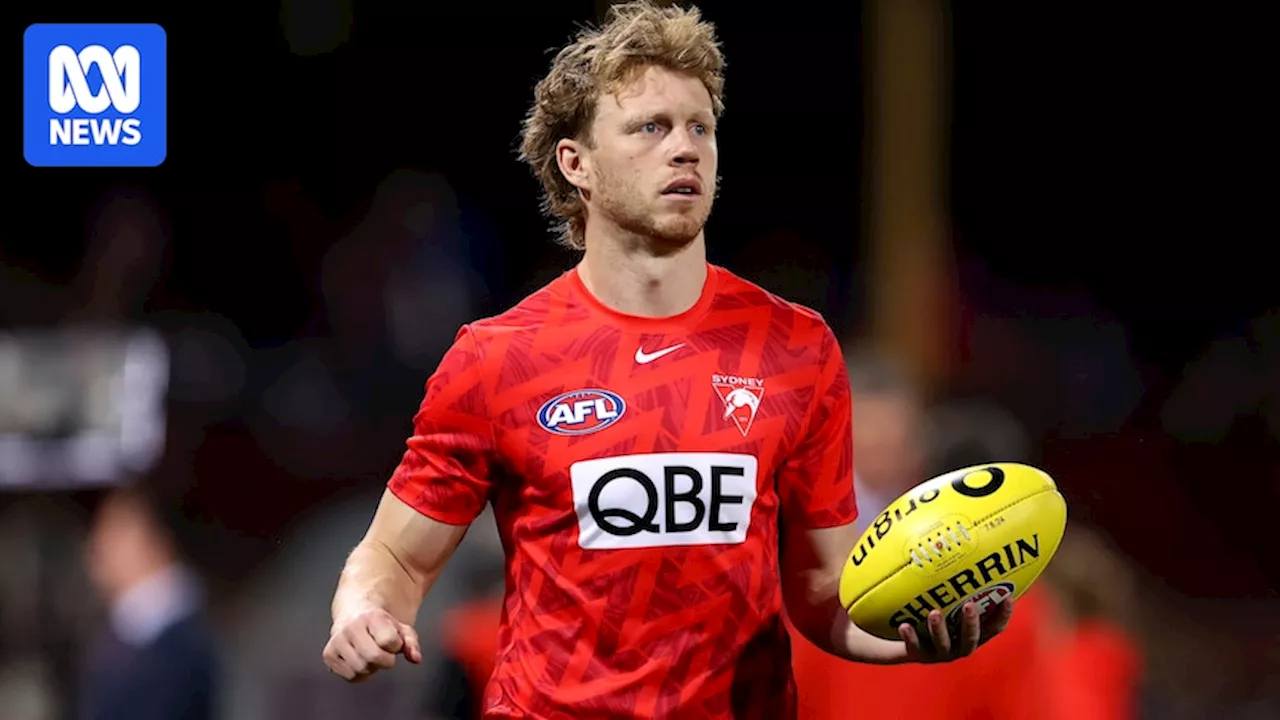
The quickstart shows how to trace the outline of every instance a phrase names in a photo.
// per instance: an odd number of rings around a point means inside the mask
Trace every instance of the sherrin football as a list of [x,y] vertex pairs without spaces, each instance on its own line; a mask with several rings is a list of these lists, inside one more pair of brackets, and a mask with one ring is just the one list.
[[931,610],[942,610],[954,635],[959,626],[961,607],[972,600],[984,614],[1006,599],[1020,597],[1041,574],[1058,549],[1066,527],[1066,504],[1052,477],[1037,468],[1017,463],[992,463],[952,471],[925,482],[898,498],[868,526],[846,561],[840,578],[839,599],[854,624],[872,634],[889,640],[899,640],[898,626],[907,622],[921,629]]

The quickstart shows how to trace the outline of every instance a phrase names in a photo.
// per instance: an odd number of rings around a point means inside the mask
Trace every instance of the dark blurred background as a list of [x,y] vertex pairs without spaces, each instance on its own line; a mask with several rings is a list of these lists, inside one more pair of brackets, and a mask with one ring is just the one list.
[[[577,261],[552,243],[533,177],[514,158],[520,120],[555,48],[608,2],[413,4],[369,0],[290,0],[232,5],[18,3],[6,13],[12,48],[30,22],[159,21],[169,33],[169,159],[158,169],[31,169],[20,156],[18,51],[11,51],[12,126],[0,264],[0,627],[0,718],[16,720],[73,717],[87,648],[105,613],[83,568],[85,539],[108,486],[140,482],[179,512],[178,543],[203,584],[211,624],[227,665],[223,718],[407,717],[421,711],[433,666],[402,667],[378,682],[351,688],[328,677],[320,661],[333,585],[400,454],[426,379],[460,324],[506,308]],[[822,313],[851,347],[874,346],[901,361],[928,399],[936,471],[972,452],[1015,455],[1054,474],[1069,502],[1072,524],[1093,530],[1136,578],[1139,609],[1123,622],[1144,656],[1143,713],[1150,717],[1274,717],[1280,713],[1280,558],[1271,545],[1280,492],[1280,298],[1266,254],[1275,223],[1253,224],[1246,214],[1264,201],[1258,116],[1267,93],[1247,74],[1273,52],[1249,36],[1257,24],[1222,11],[873,0],[749,8],[747,3],[702,2],[728,56],[727,111],[719,136],[723,189],[707,230],[711,260]],[[485,517],[422,612],[423,638],[434,644],[432,618],[492,582],[497,549]]]

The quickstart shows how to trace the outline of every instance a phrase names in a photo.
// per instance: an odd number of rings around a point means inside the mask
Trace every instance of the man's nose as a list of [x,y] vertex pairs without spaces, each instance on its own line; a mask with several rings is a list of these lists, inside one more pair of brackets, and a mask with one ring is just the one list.
[[675,146],[673,150],[672,163],[678,165],[696,165],[700,159],[698,148],[689,130],[677,130],[671,134],[671,139]]

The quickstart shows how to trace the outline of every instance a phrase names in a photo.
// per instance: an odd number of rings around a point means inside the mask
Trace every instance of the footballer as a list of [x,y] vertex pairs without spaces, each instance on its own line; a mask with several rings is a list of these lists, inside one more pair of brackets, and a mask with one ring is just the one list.
[[980,622],[972,606],[954,643],[937,612],[924,639],[908,628],[899,642],[880,639],[854,627],[836,599],[839,574],[856,539],[849,381],[838,340],[820,315],[776,296],[707,261],[704,230],[716,193],[724,60],[713,27],[692,10],[629,3],[613,7],[608,24],[585,32],[556,55],[524,122],[521,154],[545,189],[545,210],[561,223],[562,241],[582,252],[581,262],[507,311],[463,326],[428,382],[406,449],[365,536],[348,558],[333,599],[333,626],[322,656],[332,673],[352,682],[392,666],[398,655],[420,663],[422,646],[413,625],[420,604],[473,520],[491,503],[506,552],[506,589],[496,662],[483,702],[486,718],[790,718],[797,712],[784,610],[793,626],[824,651],[851,661],[881,664],[946,661],[969,654],[1008,622],[1012,603]]

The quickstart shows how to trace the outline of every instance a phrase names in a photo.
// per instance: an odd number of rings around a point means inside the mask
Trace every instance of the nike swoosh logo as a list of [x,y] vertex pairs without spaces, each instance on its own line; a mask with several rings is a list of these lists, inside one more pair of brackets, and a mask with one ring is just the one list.
[[652,353],[645,353],[642,348],[637,348],[635,356],[635,361],[640,364],[648,364],[685,346],[681,343]]

